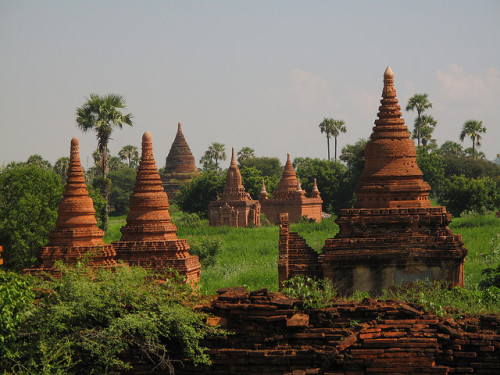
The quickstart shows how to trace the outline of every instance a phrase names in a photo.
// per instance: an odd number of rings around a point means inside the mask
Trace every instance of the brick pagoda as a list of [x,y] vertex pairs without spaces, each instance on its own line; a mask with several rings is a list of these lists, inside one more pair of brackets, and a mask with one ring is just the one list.
[[[356,290],[374,293],[397,284],[419,280],[445,280],[451,285],[464,286],[463,262],[467,252],[460,235],[454,235],[448,226],[451,220],[451,214],[447,213],[445,207],[432,207],[428,197],[430,186],[422,180],[422,174],[416,162],[416,149],[403,120],[394,85],[394,75],[388,67],[384,74],[384,87],[377,120],[365,152],[365,166],[355,191],[357,198],[354,208],[341,210],[336,222],[339,226],[339,233],[332,239],[327,239],[318,260],[324,278],[330,279],[341,294],[348,294]],[[280,280],[294,276],[287,270],[298,269],[301,273],[300,264],[295,264],[292,255],[302,251],[302,259],[310,258],[316,261],[311,251],[303,246],[298,251],[295,238],[280,249]]]
[[116,254],[112,246],[104,243],[102,239],[104,232],[97,227],[93,202],[88,193],[79,154],[79,141],[75,137],[71,141],[70,157],[63,197],[59,204],[56,228],[49,235],[49,244],[40,251],[40,265],[33,268],[26,269],[25,272],[32,273],[46,272],[55,274],[54,262],[61,260],[69,264],[74,264],[83,257],[89,256],[90,264],[94,266],[111,266],[116,264],[114,258]]
[[234,147],[232,153],[231,163],[227,173],[224,191],[220,196],[217,201],[213,201],[209,203],[209,224],[212,226],[222,226],[226,225],[234,227],[260,226],[260,215],[261,207],[259,201],[252,199],[249,193],[246,192],[242,182],[240,171],[236,163]]
[[195,159],[186,141],[182,131],[181,123],[179,121],[177,133],[166,160],[164,174],[162,177],[164,187],[170,201],[174,200],[180,188],[180,186],[190,181],[193,177],[197,175],[198,171],[195,165]]
[[286,163],[277,190],[273,193],[273,197],[269,198],[268,194],[265,188],[264,182],[259,196],[259,200],[262,207],[262,211],[268,219],[276,224],[279,224],[279,215],[282,213],[288,213],[290,222],[297,222],[299,218],[305,216],[310,219],[320,222],[322,218],[322,199],[315,183],[310,197],[305,196],[306,193],[302,189],[290,159],[290,154],[288,154]]
[[199,280],[201,266],[198,257],[189,254],[189,245],[185,239],[178,239],[176,235],[177,228],[172,222],[168,209],[169,203],[167,196],[162,186],[160,177],[153,157],[152,142],[150,132],[145,132],[142,139],[142,154],[137,174],[135,187],[129,202],[129,212],[126,225],[121,228],[122,238],[118,241],[113,243],[117,253],[117,258],[130,264],[160,271],[170,267],[186,277],[187,282],[198,282]]

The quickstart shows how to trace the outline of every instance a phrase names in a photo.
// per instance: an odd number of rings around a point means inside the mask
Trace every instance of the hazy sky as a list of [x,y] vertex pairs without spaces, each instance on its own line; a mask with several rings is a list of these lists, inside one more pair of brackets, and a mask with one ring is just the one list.
[[[500,1],[400,1],[272,1],[142,1],[0,0],[0,165],[11,160],[24,161],[32,154],[38,153],[53,163],[60,157],[69,155],[70,138],[79,137],[83,166],[89,166],[96,141],[94,133],[82,134],[75,124],[75,110],[92,93],[118,93],[125,97],[128,111],[134,115],[135,126],[114,131],[109,147],[114,156],[126,143],[140,147],[141,136],[147,129],[152,133],[154,154],[158,167],[163,167],[179,122],[197,162],[212,141],[223,142],[228,152],[246,146],[254,148],[258,156],[278,156],[283,162],[288,151],[294,156],[327,158],[326,139],[317,126],[325,116],[345,120],[348,132],[339,138],[339,147],[369,137],[378,109],[385,67],[390,65],[395,75],[395,85],[402,109],[414,93],[427,93],[434,108],[428,111],[439,122],[434,135],[440,145],[445,140],[457,141],[463,123],[470,119],[482,120],[487,129],[481,149],[491,161],[500,150]],[[406,123],[412,130],[416,112],[403,112]]]

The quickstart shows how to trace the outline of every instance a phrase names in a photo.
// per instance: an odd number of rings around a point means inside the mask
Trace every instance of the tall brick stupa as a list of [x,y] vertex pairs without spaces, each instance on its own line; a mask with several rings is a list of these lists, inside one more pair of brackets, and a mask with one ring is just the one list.
[[[428,197],[430,186],[424,181],[416,160],[416,149],[405,124],[396,95],[393,71],[388,67],[384,74],[384,86],[377,119],[365,152],[365,166],[355,191],[357,199],[353,209],[341,210],[336,222],[339,226],[339,232],[333,239],[327,239],[321,253],[317,258],[306,246],[296,246],[302,239],[287,232],[286,219],[282,221],[283,233],[280,237],[280,246],[279,272],[281,281],[293,276],[289,270],[296,270],[296,274],[322,269],[315,274],[331,280],[340,293],[348,294],[354,291],[364,291],[375,293],[390,286],[418,280],[445,281],[452,285],[464,286],[463,264],[467,251],[459,235],[454,235],[448,226],[451,221],[451,214],[447,213],[445,207],[432,207]],[[311,259],[312,264],[299,264],[302,259]]]
[[167,195],[162,186],[161,181],[153,155],[151,134],[145,131],[142,140],[142,154],[137,174],[135,187],[129,202],[129,212],[126,224],[121,230],[122,236],[120,240],[112,243],[117,253],[117,258],[130,264],[161,271],[170,267],[186,277],[187,282],[198,282],[199,280],[201,266],[197,256],[189,254],[189,245],[185,239],[178,239],[176,235],[176,226],[172,223],[169,211],[169,203]]
[[282,213],[288,213],[289,220],[296,223],[300,218],[304,216],[317,222],[322,221],[322,199],[315,183],[310,197],[306,197],[305,192],[301,187],[300,181],[298,180],[290,158],[290,154],[287,154],[287,160],[277,190],[273,192],[273,197],[269,198],[263,182],[263,184],[259,199],[262,207],[262,211],[268,219],[276,224],[279,224],[279,215]]
[[232,153],[231,163],[226,176],[226,184],[223,192],[217,201],[213,201],[209,203],[209,224],[212,226],[223,226],[225,225],[235,227],[260,226],[260,216],[261,206],[259,201],[252,199],[249,193],[246,192],[242,182],[241,174],[236,162],[234,147]]
[[89,256],[90,264],[94,266],[111,266],[116,264],[114,258],[116,254],[112,246],[104,243],[102,239],[104,232],[97,227],[93,202],[88,193],[79,154],[79,143],[77,138],[73,138],[71,142],[70,157],[63,197],[59,204],[56,228],[49,235],[49,244],[40,251],[40,265],[32,268],[26,269],[25,272],[32,273],[45,272],[54,273],[54,262],[61,260],[69,264],[75,263],[85,256]]
[[177,194],[181,186],[189,181],[199,173],[195,165],[195,159],[183,135],[181,123],[179,122],[176,136],[173,142],[166,160],[165,169],[162,178],[164,187],[170,201],[174,201]]

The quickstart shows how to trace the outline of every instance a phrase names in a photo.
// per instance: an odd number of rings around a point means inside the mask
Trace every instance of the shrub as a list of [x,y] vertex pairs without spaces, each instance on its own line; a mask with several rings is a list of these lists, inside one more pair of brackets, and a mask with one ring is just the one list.
[[217,195],[223,191],[225,183],[225,175],[222,176],[213,171],[211,172],[203,172],[200,176],[195,178],[185,185],[181,186],[180,191],[176,198],[178,206],[184,211],[191,213],[195,213],[202,218],[208,218],[208,202],[217,200]]
[[218,237],[206,236],[197,241],[193,241],[191,245],[190,253],[194,255],[198,255],[201,264],[205,267],[215,264],[215,256],[222,251],[223,247],[223,240]]
[[328,307],[332,305],[332,299],[337,295],[331,283],[327,280],[318,280],[310,278],[306,276],[296,276],[284,282],[282,292],[287,296],[301,300],[302,304],[305,309],[312,309]]
[[454,176],[444,181],[442,191],[438,199],[439,204],[445,205],[450,212],[455,216],[459,216],[463,211],[476,211],[482,213],[487,210],[494,210],[500,205],[500,198],[498,194],[496,182],[490,177],[483,177],[475,179],[468,178],[463,176]]
[[50,231],[55,227],[57,215],[58,203],[62,196],[63,187],[60,177],[55,172],[35,166],[18,165],[0,172],[0,242],[4,247],[3,256],[5,260],[5,266],[10,269],[19,270],[35,264],[38,250],[47,244]]
[[204,323],[204,315],[191,309],[186,303],[194,303],[198,300],[191,287],[172,279],[160,282],[156,279],[162,276],[134,267],[121,266],[113,270],[88,268],[79,262],[74,269],[61,267],[62,276],[58,279],[42,282],[36,289],[38,302],[34,313],[25,318],[17,335],[17,340],[11,340],[10,346],[17,355],[6,358],[2,363],[4,370],[9,371],[20,369],[27,373],[70,373],[74,374],[105,373],[116,373],[129,369],[131,356],[140,356],[155,364],[159,370],[171,368],[173,358],[189,357],[196,364],[208,364],[210,359],[199,342],[208,335],[217,335],[222,332]]

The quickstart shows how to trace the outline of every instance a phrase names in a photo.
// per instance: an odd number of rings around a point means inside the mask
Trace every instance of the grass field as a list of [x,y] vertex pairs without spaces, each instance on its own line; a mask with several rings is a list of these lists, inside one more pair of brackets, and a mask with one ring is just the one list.
[[[278,242],[279,232],[277,226],[266,226],[255,228],[210,227],[206,220],[199,220],[191,215],[187,215],[179,211],[174,205],[170,210],[173,222],[178,226],[177,236],[188,240],[192,248],[199,248],[207,240],[213,240],[215,248],[215,254],[209,263],[203,265],[200,283],[202,293],[213,294],[219,288],[235,286],[245,286],[252,290],[265,287],[277,291],[278,283],[277,263],[278,259]],[[464,242],[469,251],[465,264],[465,272],[466,288],[476,289],[481,277],[481,272],[484,268],[496,266],[500,261],[500,257],[492,252],[490,243],[493,238],[500,234],[500,220],[492,214],[479,216],[472,215],[454,219],[451,226],[455,234],[461,234]],[[325,220],[319,224],[311,223],[300,223],[291,225],[291,230],[297,232],[304,238],[310,246],[319,251],[323,245],[326,238],[334,237],[339,228],[332,219]],[[121,235],[119,228],[125,224],[125,216],[110,218],[108,230],[104,239],[108,243],[119,239]]]

